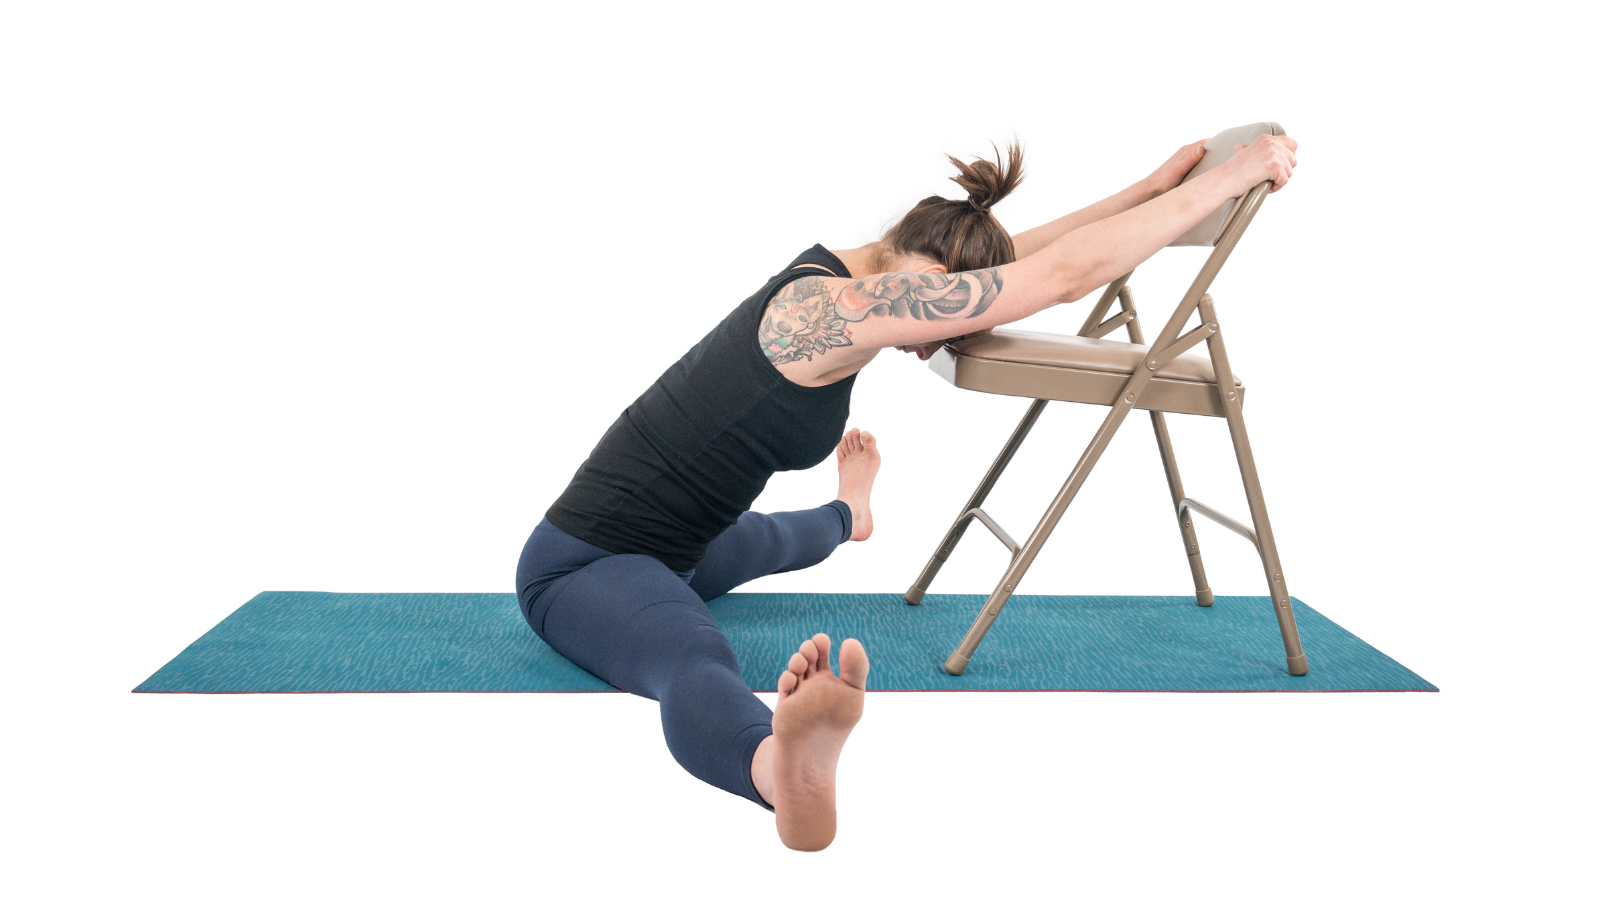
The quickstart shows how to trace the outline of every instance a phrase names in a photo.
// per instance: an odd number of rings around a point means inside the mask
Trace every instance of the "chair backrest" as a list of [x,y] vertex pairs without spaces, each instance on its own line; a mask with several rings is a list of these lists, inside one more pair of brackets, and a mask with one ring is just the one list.
[[[1228,201],[1168,246],[1205,246],[1213,249],[1160,334],[1151,343],[1149,360],[1173,346],[1179,331],[1193,313],[1245,230],[1253,219],[1270,187],[1269,181],[1249,189],[1242,197]],[[1079,337],[1099,337],[1125,326],[1132,343],[1143,343],[1142,329],[1135,318],[1131,294],[1127,288],[1130,272],[1109,284],[1078,332]],[[1184,177],[1187,182],[1231,158],[1236,144],[1247,144],[1262,134],[1282,135],[1286,133],[1277,123],[1265,122],[1228,129],[1211,138],[1201,161]],[[1123,313],[1107,318],[1113,302],[1121,302]]]
[[[1203,158],[1185,177],[1184,182],[1191,180],[1228,160],[1234,153],[1236,144],[1248,144],[1262,134],[1282,135],[1286,133],[1278,123],[1265,122],[1230,128],[1219,133],[1208,142]],[[1216,246],[1239,206],[1238,200],[1230,199],[1188,231],[1172,242],[1168,246]]]

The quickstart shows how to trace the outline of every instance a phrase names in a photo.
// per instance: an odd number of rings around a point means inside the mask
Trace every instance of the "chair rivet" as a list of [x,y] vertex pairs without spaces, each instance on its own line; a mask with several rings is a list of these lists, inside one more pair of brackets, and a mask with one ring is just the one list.
[[1135,399],[1135,395],[1133,392],[1129,392],[1125,398],[1125,402],[1129,403],[1133,403]]
[[1157,364],[1155,360],[1150,360],[1147,364],[1149,369],[1153,370],[1156,368]]
[[1231,400],[1235,398],[1235,393],[1232,389],[1227,392],[1227,397]]
[[1281,583],[1282,579],[1281,574],[1274,574],[1274,583]]

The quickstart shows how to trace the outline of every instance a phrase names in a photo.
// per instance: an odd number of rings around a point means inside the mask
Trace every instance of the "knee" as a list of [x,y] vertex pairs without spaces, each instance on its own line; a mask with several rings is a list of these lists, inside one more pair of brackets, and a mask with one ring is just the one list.
[[737,659],[726,636],[710,621],[689,629],[675,645],[676,668],[681,673],[687,674],[708,666],[715,666],[738,673]]

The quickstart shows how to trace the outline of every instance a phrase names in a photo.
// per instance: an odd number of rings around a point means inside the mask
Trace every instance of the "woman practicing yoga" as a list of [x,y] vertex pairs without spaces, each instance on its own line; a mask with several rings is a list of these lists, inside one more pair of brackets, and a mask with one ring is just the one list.
[[[1022,180],[1021,151],[1013,145],[1005,159],[955,162],[965,200],[923,199],[875,243],[834,254],[816,244],[734,309],[621,414],[527,540],[516,574],[520,608],[535,632],[562,655],[618,688],[659,701],[666,742],[677,761],[694,776],[775,811],[778,835],[791,849],[820,850],[835,836],[835,771],[843,744],[862,713],[869,664],[864,647],[852,638],[839,646],[839,676],[832,674],[830,637],[821,633],[801,644],[778,679],[775,711],[753,695],[705,602],[757,577],[815,565],[846,540],[865,541],[873,530],[869,496],[881,460],[872,434],[845,427],[855,374],[885,348],[896,347],[926,360],[945,340],[1024,318],[1055,303],[1074,301],[1136,267],[1224,203],[1266,180],[1281,189],[1295,167],[1295,140],[1266,134],[1211,171],[1178,185],[1203,154],[1205,141],[1183,147],[1146,179],[1080,211],[1011,237],[988,210]],[[765,515],[748,510],[774,472],[813,467],[833,452],[839,467],[838,498],[816,509]]]

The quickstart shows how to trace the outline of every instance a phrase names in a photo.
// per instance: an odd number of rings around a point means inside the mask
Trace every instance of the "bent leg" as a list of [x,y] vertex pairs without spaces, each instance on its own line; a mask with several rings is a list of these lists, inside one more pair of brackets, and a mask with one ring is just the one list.
[[720,596],[737,586],[766,575],[809,567],[827,558],[837,546],[850,538],[853,525],[850,508],[845,502],[836,500],[816,509],[768,514],[747,511],[730,527],[710,543],[704,558],[695,569],[689,585],[700,598],[707,600]]
[[542,638],[564,656],[617,688],[659,701],[665,739],[675,759],[695,777],[769,808],[750,778],[751,761],[760,742],[772,733],[770,709],[752,693],[741,676],[732,648],[697,595],[659,560],[639,554],[620,554],[600,559],[550,585],[539,598],[533,619],[542,622]]

